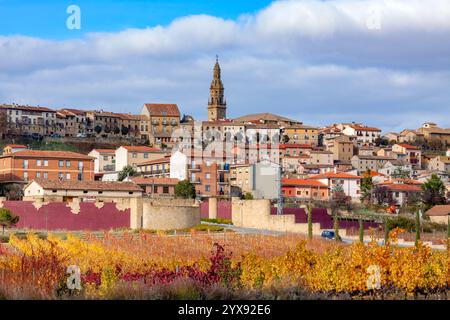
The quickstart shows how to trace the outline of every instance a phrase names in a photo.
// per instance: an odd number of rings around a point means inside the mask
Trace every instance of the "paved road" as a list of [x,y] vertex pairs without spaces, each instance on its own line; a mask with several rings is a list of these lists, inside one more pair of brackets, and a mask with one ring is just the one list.
[[[285,232],[276,231],[272,231],[261,229],[247,228],[239,227],[232,225],[222,224],[218,224],[206,222],[200,222],[203,224],[218,226],[225,228],[223,229],[228,229],[240,234],[260,234],[267,235],[278,236],[286,234]],[[349,244],[359,241],[358,239],[343,237],[342,242]],[[401,247],[410,247],[414,246],[414,242],[409,242],[407,243],[399,243],[398,246]],[[430,245],[431,249],[441,250],[445,250],[445,246],[441,245]],[[383,239],[376,241],[380,245],[384,245],[384,240]],[[368,244],[371,241],[367,240],[364,240],[364,243]]]

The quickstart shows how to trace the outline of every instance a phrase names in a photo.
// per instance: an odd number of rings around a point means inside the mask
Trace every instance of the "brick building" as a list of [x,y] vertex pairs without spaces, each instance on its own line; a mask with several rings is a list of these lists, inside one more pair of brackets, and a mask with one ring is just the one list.
[[9,154],[5,153],[0,157],[0,182],[23,182],[30,181],[34,179],[63,180],[69,180],[73,181],[82,180],[89,181],[94,180],[94,158],[86,155],[73,152],[59,151],[22,150],[20,150]]

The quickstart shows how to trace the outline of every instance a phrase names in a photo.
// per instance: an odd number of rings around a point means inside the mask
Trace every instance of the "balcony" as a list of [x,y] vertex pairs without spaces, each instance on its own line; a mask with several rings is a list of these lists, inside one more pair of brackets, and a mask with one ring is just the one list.
[[229,164],[221,164],[223,165],[218,165],[217,168],[218,171],[223,171],[228,172],[229,170]]
[[218,182],[219,185],[225,185],[229,184],[229,179],[220,179]]
[[188,170],[193,171],[200,171],[201,169],[200,165],[189,165],[188,168]]
[[201,184],[201,179],[199,178],[195,178],[197,179],[191,179],[190,183],[191,182],[193,184]]

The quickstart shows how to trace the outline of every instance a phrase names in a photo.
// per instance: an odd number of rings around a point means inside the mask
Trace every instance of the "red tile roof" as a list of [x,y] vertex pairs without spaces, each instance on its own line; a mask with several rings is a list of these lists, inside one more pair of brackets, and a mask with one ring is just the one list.
[[176,185],[179,181],[179,179],[173,178],[155,178],[137,177],[133,177],[132,176],[131,181],[139,185]]
[[151,116],[168,116],[179,117],[180,115],[179,109],[177,105],[178,104],[145,104],[145,106]]
[[406,149],[411,150],[419,150],[419,148],[415,146],[407,144],[397,144],[400,146]]
[[409,191],[414,192],[419,192],[422,190],[420,186],[414,185],[402,184],[395,183],[391,184],[384,184],[382,185],[392,191],[396,191],[400,192],[404,191],[407,192]]
[[161,158],[145,162],[143,162],[139,164],[136,165],[138,166],[143,166],[153,164],[170,163],[170,156],[166,156],[166,157]]
[[124,148],[129,151],[136,152],[163,152],[162,150],[156,147],[142,146],[122,146],[120,147]]
[[306,144],[287,143],[286,143],[284,144],[279,144],[279,149],[294,148],[308,149],[312,149],[312,145]]
[[426,211],[426,213],[425,214],[429,216],[446,216],[450,215],[450,205],[437,205]]
[[13,153],[9,155],[5,155],[1,157],[19,157],[28,158],[26,157],[35,158],[51,158],[72,159],[88,160],[92,160],[95,158],[82,154],[73,152],[65,151],[58,151],[38,150],[22,150]]
[[309,179],[360,179],[363,177],[342,172],[338,173],[330,172],[328,172],[326,173],[310,176]]
[[381,132],[381,129],[380,129],[373,127],[369,127],[358,125],[351,125],[350,127],[356,130],[361,131]]
[[15,148],[27,148],[27,146],[20,144],[9,144],[5,146],[5,148],[8,147],[10,147],[14,149]]
[[91,151],[95,151],[101,154],[115,154],[115,151],[117,150],[113,149],[94,149]]
[[327,188],[327,186],[322,183],[318,181],[312,180],[293,178],[283,178],[282,181],[282,186],[289,186],[308,187],[316,187]]

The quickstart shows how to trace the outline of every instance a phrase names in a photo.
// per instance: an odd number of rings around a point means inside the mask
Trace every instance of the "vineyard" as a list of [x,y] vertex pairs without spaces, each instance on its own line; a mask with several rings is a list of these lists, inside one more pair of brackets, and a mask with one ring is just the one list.
[[309,240],[299,235],[270,236],[229,234],[201,234],[195,233],[179,236],[170,236],[162,234],[132,234],[124,233],[119,237],[105,233],[101,239],[88,234],[82,238],[68,234],[65,238],[49,235],[45,240],[31,234],[22,240],[12,235],[8,244],[0,247],[0,299],[228,299],[232,298],[283,299],[410,299],[431,298],[448,299],[450,272],[450,260],[446,251],[433,250],[419,243],[417,247],[401,248],[396,246],[396,237],[401,230],[396,229],[391,232],[391,242],[384,247],[373,242],[368,245],[357,243],[350,245],[317,239]]

